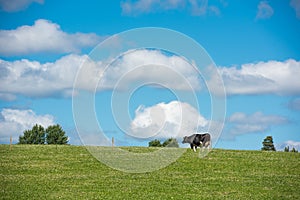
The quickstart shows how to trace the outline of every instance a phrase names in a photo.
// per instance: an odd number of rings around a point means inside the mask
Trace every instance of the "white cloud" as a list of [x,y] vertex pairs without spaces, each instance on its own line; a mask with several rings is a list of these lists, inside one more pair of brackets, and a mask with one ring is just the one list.
[[[60,96],[67,96],[71,94],[74,79],[76,75],[78,69],[81,64],[88,56],[80,56],[72,54],[60,59],[53,63],[46,63],[42,64],[36,61],[30,61],[26,59],[11,62],[9,61],[5,61],[0,59],[0,69],[1,73],[0,78],[1,83],[0,88],[0,97],[4,100],[14,100],[16,95],[21,95],[33,97],[49,96],[53,95]],[[86,83],[90,80],[85,80]]]
[[[167,56],[158,51],[140,50],[125,55],[117,61],[104,73],[105,65],[107,61],[95,63],[86,55],[79,55],[71,54],[63,57],[52,63],[42,63],[25,59],[14,61],[10,61],[0,60],[0,99],[8,101],[16,99],[16,95],[22,95],[32,97],[38,97],[57,96],[68,97],[72,95],[73,85],[78,69],[81,69],[80,74],[77,79],[76,89],[85,89],[93,91],[97,85],[101,77],[102,83],[98,90],[109,89],[114,89],[116,83],[122,79],[121,85],[119,89],[126,89],[131,84],[142,80],[161,84],[172,89],[186,90],[197,89],[201,88],[200,78],[196,70],[191,65],[181,58],[177,56]],[[80,68],[83,62],[85,67]]]
[[[266,94],[289,95],[295,95],[300,94],[300,62],[291,59],[281,62],[277,61],[273,61],[245,64],[240,67],[242,68],[232,67],[218,67],[219,71],[223,79],[227,94],[230,95],[243,94],[241,95],[250,94]],[[214,83],[218,81],[216,77],[212,77],[208,82],[213,87]]]
[[136,50],[138,51],[129,52],[119,59],[103,73],[102,87],[106,88],[110,88],[114,87],[117,83],[117,81],[122,81],[119,84],[120,89],[125,88],[126,90],[128,86],[134,82],[138,82],[140,81],[147,82],[151,82],[161,84],[168,88],[172,89],[185,90],[200,90],[204,83],[201,82],[201,78],[199,74],[196,69],[182,58],[178,56],[169,56],[165,55],[161,52],[156,50]]
[[300,142],[298,141],[289,140],[287,141],[286,141],[280,144],[276,145],[276,149],[279,150],[283,151],[285,147],[287,147],[288,146],[290,151],[291,150],[294,148],[299,151],[300,151]]
[[261,1],[258,5],[257,9],[258,7],[258,9],[256,17],[256,19],[266,19],[270,18],[273,14],[274,13],[273,8],[268,4],[269,3],[265,1]]
[[[198,16],[205,15],[208,13],[216,15],[220,15],[220,11],[218,7],[214,5],[210,5],[208,4],[208,0],[191,0],[187,1],[181,0],[166,0],[162,1],[156,0],[139,0],[134,2],[126,0],[126,1],[121,2],[122,13],[125,15],[137,15],[145,13],[152,13],[171,10],[188,10],[191,14],[192,15]],[[223,5],[223,1],[220,1],[220,4]]]
[[150,107],[146,107],[142,106],[138,107],[135,112],[135,116],[131,123],[130,130],[130,135],[134,136],[138,138],[147,138],[151,137],[160,138],[181,138],[184,136],[189,135],[197,131],[202,130],[206,132],[209,121],[199,114],[196,108],[192,107],[190,104],[183,102],[173,101],[169,103],[163,102]]
[[[78,69],[81,69],[81,73],[77,78],[77,87],[82,89],[94,90],[101,77],[101,83],[97,91],[107,89],[111,90],[118,86],[118,89],[127,89],[132,83],[157,83],[171,89],[182,90],[195,90],[199,91],[205,87],[204,81],[193,66],[180,57],[173,55],[166,55],[159,51],[155,50],[136,50],[138,51],[129,52],[118,59],[104,72],[107,61],[103,61],[96,63],[90,59],[87,55],[79,55],[71,54],[63,57],[51,63],[42,63],[25,59],[14,61],[10,61],[0,60],[0,99],[7,101],[15,100],[17,94],[32,97],[40,97],[53,96],[68,97],[72,95],[73,85]],[[300,94],[300,62],[291,59],[284,62],[273,61],[261,62],[254,64],[243,64],[241,68],[233,67],[219,67],[218,70],[222,77],[228,95],[259,94],[294,95]],[[217,94],[222,92],[217,90],[222,83],[217,76],[213,76],[215,69],[207,67],[205,74],[212,74],[210,78],[206,80],[211,91]],[[83,62],[85,63],[83,68],[79,68]]]
[[253,133],[262,133],[268,131],[272,127],[276,125],[280,125],[285,124],[289,121],[287,119],[281,116],[275,115],[266,115],[261,112],[257,112],[248,115],[244,113],[237,112],[237,113],[232,114],[227,120],[227,129],[223,135],[224,139],[225,138],[233,139],[235,136],[244,134]]
[[40,19],[35,21],[34,25],[30,26],[21,26],[14,30],[0,30],[0,46],[6,46],[0,49],[0,55],[10,56],[13,55],[22,55],[34,53],[50,52],[61,53],[80,52],[80,48],[88,47],[96,45],[100,41],[100,37],[93,33],[86,34],[84,33],[79,33],[69,34],[62,31],[59,25],[43,19]]
[[23,134],[23,131],[26,130],[30,129],[36,124],[42,125],[44,128],[49,127],[47,126],[55,124],[54,121],[54,117],[50,115],[38,115],[31,110],[26,110],[8,109],[6,108],[1,111],[0,116],[0,143],[8,143],[9,141],[9,137],[10,139],[11,135],[15,144],[18,140],[18,137]]
[[296,15],[299,20],[300,18],[300,0],[291,0],[290,3],[291,6],[293,6],[291,7],[295,9]]
[[45,3],[44,2],[44,0],[0,0],[0,5],[1,9],[7,12],[14,12],[19,11],[25,9],[31,4],[35,2],[41,4]]

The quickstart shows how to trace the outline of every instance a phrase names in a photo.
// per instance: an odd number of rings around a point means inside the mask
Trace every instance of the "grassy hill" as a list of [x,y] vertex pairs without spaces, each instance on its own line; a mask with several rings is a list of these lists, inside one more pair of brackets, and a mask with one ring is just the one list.
[[[256,199],[300,199],[300,153],[272,152],[250,151],[221,150],[215,149],[205,158],[201,159],[189,149],[175,162],[163,169],[149,173],[132,174],[119,171],[109,168],[92,157],[84,147],[78,146],[55,146],[45,145],[41,146],[19,145],[14,145],[11,152],[8,145],[0,145],[0,199],[129,199]],[[130,150],[147,151],[147,148],[128,147]]]

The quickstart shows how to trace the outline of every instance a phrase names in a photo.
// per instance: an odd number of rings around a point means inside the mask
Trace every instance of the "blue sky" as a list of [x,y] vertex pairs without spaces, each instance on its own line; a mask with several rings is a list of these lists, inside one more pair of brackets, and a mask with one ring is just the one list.
[[[300,0],[282,1],[254,1],[218,0],[214,1],[196,0],[174,0],[102,1],[90,0],[84,1],[13,0],[0,2],[0,130],[0,143],[8,143],[11,135],[15,144],[24,130],[31,128],[33,124],[39,123],[45,126],[58,123],[63,127],[70,139],[70,144],[81,144],[73,119],[72,100],[73,84],[79,67],[89,54],[99,43],[112,36],[131,29],[147,27],[157,27],[169,29],[182,33],[201,45],[210,56],[223,80],[226,91],[226,112],[222,134],[215,137],[214,147],[233,149],[260,149],[262,140],[268,135],[272,135],[277,148],[282,149],[288,145],[300,148],[300,7]],[[212,102],[201,77],[194,75],[189,64],[184,62],[178,55],[153,49],[145,49],[123,55],[114,65],[119,71],[107,71],[104,80],[107,88],[96,90],[95,112],[102,130],[108,138],[115,137],[118,145],[146,145],[151,139],[156,138],[152,134],[163,119],[166,125],[157,136],[161,138],[168,137],[180,129],[179,137],[194,130],[205,131],[209,123],[218,124],[212,118]],[[146,60],[164,64],[173,63],[173,67],[191,83],[199,103],[192,102],[192,91],[185,89],[178,77],[163,75],[170,73],[164,68],[157,68],[158,73],[151,69],[141,68],[125,81],[123,87],[129,87],[130,81],[153,80],[164,84],[164,88],[147,84],[134,91],[128,103],[129,120],[123,115],[114,116],[111,106],[112,94],[123,95],[120,91],[114,92],[112,85],[122,77],[122,71],[131,70],[130,66],[143,64]],[[89,87],[94,74],[87,70],[79,87]],[[100,76],[103,72],[99,63],[92,63],[90,68]],[[176,120],[178,116],[184,117],[182,130],[179,128]],[[211,77],[211,83],[205,83],[213,87],[216,80]],[[137,135],[124,134],[123,128]],[[181,105],[182,116],[175,114]],[[161,109],[166,116],[161,120]],[[205,90],[197,90],[198,86]],[[181,102],[176,98],[181,96]],[[86,124],[92,123],[87,120]]]

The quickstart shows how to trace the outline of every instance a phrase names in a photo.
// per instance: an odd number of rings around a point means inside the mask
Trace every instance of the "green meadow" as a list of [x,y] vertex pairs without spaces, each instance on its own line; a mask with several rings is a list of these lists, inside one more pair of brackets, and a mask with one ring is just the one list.
[[[280,152],[244,151],[213,149],[205,158],[199,158],[198,154],[189,149],[177,160],[163,169],[146,173],[127,173],[110,168],[98,161],[82,146],[74,146],[64,145],[60,146],[50,145],[13,145],[11,151],[9,145],[0,145],[0,199],[129,199],[250,199],[300,199],[300,153]],[[143,152],[156,150],[144,147],[127,147],[127,151]]]

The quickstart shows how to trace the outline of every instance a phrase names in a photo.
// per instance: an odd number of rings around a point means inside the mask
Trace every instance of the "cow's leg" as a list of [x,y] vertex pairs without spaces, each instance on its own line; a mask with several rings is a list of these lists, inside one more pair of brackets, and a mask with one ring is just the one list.
[[195,153],[196,151],[196,146],[194,144],[190,144],[191,150],[192,148]]
[[209,137],[205,137],[203,143],[203,147],[204,147],[209,149],[211,142]]
[[200,141],[200,143],[199,147],[202,148],[203,148],[203,142]]
[[211,146],[210,141],[207,141],[205,144],[205,148],[210,149],[210,144]]

